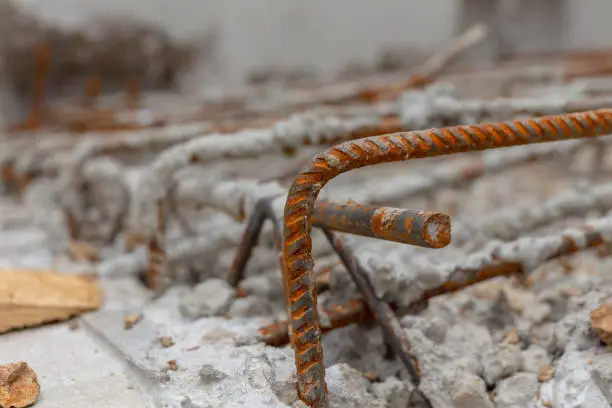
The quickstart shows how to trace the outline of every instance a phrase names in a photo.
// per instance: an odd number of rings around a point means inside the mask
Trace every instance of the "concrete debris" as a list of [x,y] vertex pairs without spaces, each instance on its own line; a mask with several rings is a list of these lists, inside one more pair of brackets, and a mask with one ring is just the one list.
[[387,402],[389,408],[403,408],[407,406],[411,395],[412,389],[411,385],[405,381],[402,381],[396,377],[393,376],[386,379],[384,382],[372,384],[372,393],[379,399],[381,399]]
[[540,346],[534,344],[530,346],[526,349],[522,351],[523,361],[523,370],[527,372],[538,373],[542,370],[542,367],[550,367],[551,359],[546,349]]
[[368,387],[368,381],[364,378],[362,373],[345,364],[338,364],[328,368],[327,373],[327,377],[331,406],[334,407],[348,407],[355,408],[367,406],[383,408],[387,405],[384,401],[377,399],[367,391]]
[[191,292],[181,299],[180,309],[183,316],[193,319],[203,317],[220,316],[226,314],[229,310],[235,297],[235,291],[225,280],[219,279],[210,279],[195,286]]
[[488,385],[493,385],[503,378],[510,376],[523,368],[524,360],[519,347],[510,345],[497,345],[483,353],[481,362],[484,370],[483,375]]
[[473,374],[467,374],[456,379],[452,387],[451,394],[452,406],[455,408],[493,408],[494,406],[486,390],[486,385],[483,379]]
[[[609,107],[612,99],[588,78],[570,82],[564,75],[568,68],[557,61],[534,67],[521,60],[438,78],[443,54],[417,70],[422,75],[383,76],[353,83],[303,84],[297,90],[283,80],[233,94],[205,96],[141,92],[136,109],[132,95],[101,95],[96,107],[46,103],[55,127],[34,128],[24,137],[0,137],[0,274],[28,284],[8,292],[9,308],[0,311],[9,324],[14,300],[35,288],[39,288],[19,303],[20,319],[0,331],[62,320],[87,311],[77,323],[35,329],[31,331],[2,334],[0,356],[36,365],[48,406],[99,406],[99,394],[119,396],[115,406],[186,408],[272,408],[307,407],[298,396],[294,345],[271,346],[266,331],[287,339],[287,289],[273,224],[266,219],[239,284],[227,283],[246,224],[261,199],[270,199],[272,212],[282,224],[288,195],[296,174],[315,154],[337,143],[376,134]],[[612,277],[612,185],[606,181],[612,136],[590,140],[561,141],[375,166],[341,174],[323,189],[318,199],[438,211],[452,217],[452,244],[435,250],[344,234],[341,238],[368,276],[379,299],[388,303],[400,321],[399,331],[418,363],[419,389],[434,408],[605,407],[612,378]],[[361,301],[358,287],[317,226],[310,237],[315,264],[310,279],[316,282],[318,314],[324,330],[323,356],[330,407],[406,408],[416,385]],[[56,281],[93,281],[80,275],[98,275],[90,302],[65,305],[75,290],[54,296],[56,286],[44,284],[35,270],[53,270]],[[0,407],[16,398],[15,387],[3,380],[0,365]],[[357,155],[356,147],[337,151],[339,160],[314,162],[314,166],[338,165],[345,155]],[[28,322],[36,305],[63,308]],[[36,375],[26,370],[22,385],[38,395]],[[340,319],[347,303],[359,309],[348,321]],[[75,132],[73,121],[100,129]],[[152,277],[167,285],[166,290],[153,290]],[[44,352],[21,343],[48,346]],[[318,181],[316,172],[299,177]],[[34,48],[19,57],[32,59]]]
[[495,391],[495,395],[493,399],[497,408],[515,408],[533,406],[537,398],[538,386],[538,381],[537,374],[527,373],[517,373],[510,377],[503,380],[498,383]]

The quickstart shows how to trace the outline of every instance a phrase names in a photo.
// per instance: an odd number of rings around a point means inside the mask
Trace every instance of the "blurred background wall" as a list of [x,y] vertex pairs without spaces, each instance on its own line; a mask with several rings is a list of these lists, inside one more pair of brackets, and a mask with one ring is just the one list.
[[[509,46],[515,51],[530,51],[609,46],[612,32],[608,17],[612,11],[612,0],[375,0],[311,0],[305,1],[272,0],[16,0],[46,19],[77,28],[93,16],[101,14],[120,14],[134,16],[157,23],[179,38],[196,38],[214,30],[218,34],[214,57],[208,57],[199,84],[229,85],[240,83],[251,70],[271,66],[281,67],[314,66],[324,75],[339,71],[352,62],[371,63],[378,57],[382,48],[414,46],[430,51],[443,44],[474,21],[481,19],[505,28],[515,45]],[[489,45],[470,55],[474,59],[487,59],[499,51],[498,45]],[[503,19],[490,11],[492,3],[502,3],[505,9]]]

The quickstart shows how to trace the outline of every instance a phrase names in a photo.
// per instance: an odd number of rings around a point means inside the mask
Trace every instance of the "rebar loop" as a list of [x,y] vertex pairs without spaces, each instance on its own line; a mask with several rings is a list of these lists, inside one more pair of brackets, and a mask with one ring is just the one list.
[[370,137],[337,145],[317,155],[300,171],[289,191],[285,207],[283,251],[282,255],[285,290],[288,295],[288,308],[291,324],[291,340],[295,353],[299,398],[310,407],[327,408],[329,404],[321,343],[321,330],[314,287],[311,233],[316,200],[322,188],[333,178],[347,171],[371,165],[494,148],[599,136],[612,133],[612,110],[598,110],[571,114],[476,125],[451,127]]

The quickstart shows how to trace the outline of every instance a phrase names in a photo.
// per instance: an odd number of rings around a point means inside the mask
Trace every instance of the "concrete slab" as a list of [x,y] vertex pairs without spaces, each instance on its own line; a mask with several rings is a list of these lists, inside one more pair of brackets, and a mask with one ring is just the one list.
[[36,408],[62,408],[69,407],[92,408],[145,408],[154,406],[145,396],[136,380],[137,376],[131,375],[123,362],[116,358],[82,328],[72,330],[64,323],[34,329],[10,333],[0,336],[0,363],[25,361],[35,370],[41,385],[41,396]]

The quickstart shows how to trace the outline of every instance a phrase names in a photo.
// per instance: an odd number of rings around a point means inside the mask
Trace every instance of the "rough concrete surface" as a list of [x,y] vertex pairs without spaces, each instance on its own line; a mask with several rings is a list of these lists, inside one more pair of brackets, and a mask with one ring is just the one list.
[[[253,275],[241,286],[253,295],[236,300],[221,279],[208,280],[192,289],[179,286],[153,301],[134,276],[102,278],[107,300],[102,310],[82,317],[76,330],[70,330],[65,323],[0,336],[0,361],[26,360],[39,374],[42,388],[41,407],[77,406],[174,407],[288,407],[296,400],[293,356],[289,348],[277,349],[261,345],[256,338],[257,328],[270,320],[269,313],[282,311],[282,301],[270,303],[268,281],[279,279],[278,271],[271,270],[268,280]],[[421,387],[436,407],[522,407],[548,400],[560,407],[577,407],[589,401],[602,404],[601,394],[589,378],[588,371],[597,368],[606,380],[612,375],[607,363],[608,353],[588,331],[588,311],[610,296],[609,281],[603,273],[610,261],[597,262],[594,254],[581,254],[572,259],[572,274],[559,274],[560,265],[553,263],[534,273],[548,274],[551,284],[526,290],[503,278],[457,294],[434,300],[422,316],[407,316],[401,320],[420,360],[423,376]],[[351,326],[325,336],[324,347],[329,362],[327,379],[333,407],[387,406],[403,407],[409,395],[410,387],[396,362],[381,359],[384,353],[380,334],[376,328]],[[11,198],[3,198],[2,206],[5,219],[1,252],[5,266],[49,268],[61,264],[64,271],[84,271],[92,266],[72,262],[43,248],[51,237],[32,224],[27,209]],[[512,191],[513,201],[536,192],[547,194],[540,184],[554,167],[553,163],[532,165],[512,171],[516,175],[505,180],[523,180],[518,189],[509,181],[500,189],[501,176],[482,179],[461,195],[486,194],[488,202],[478,204],[490,211]],[[538,384],[538,367],[553,362],[555,377],[544,384]],[[142,313],[144,317],[129,330],[124,329],[124,317],[130,313]],[[346,285],[336,286],[345,272],[337,269],[331,292],[346,291]],[[507,330],[517,330],[517,343],[509,344],[502,339]],[[382,379],[371,382],[363,373],[375,370]],[[543,317],[533,317],[533,311],[550,304]],[[171,337],[173,345],[165,348],[160,342],[161,337]],[[563,294],[571,288],[583,294],[571,297]],[[537,171],[539,178],[519,178]],[[558,188],[573,182],[557,180]],[[472,211],[469,206],[460,208],[463,215]],[[385,245],[365,240],[365,245]],[[228,311],[244,311],[230,317]]]
[[[579,104],[598,102],[586,87],[578,89],[553,75],[548,84],[533,85],[528,99],[471,99],[477,87],[465,93],[452,80],[401,94],[391,101],[327,106],[309,92],[253,92],[247,104],[231,114],[236,130],[222,132],[218,115],[184,124],[169,107],[206,105],[177,93],[142,100],[143,112],[168,116],[168,124],[159,129],[145,128],[111,134],[42,129],[33,133],[1,135],[2,193],[0,197],[0,265],[4,267],[50,269],[65,273],[96,273],[105,297],[101,310],[81,316],[75,329],[63,323],[0,335],[0,363],[25,360],[39,374],[42,390],[39,407],[273,408],[299,407],[292,347],[266,345],[258,329],[286,318],[285,290],[273,228],[267,222],[241,282],[234,288],[225,281],[247,222],[261,197],[271,198],[271,212],[281,218],[287,191],[300,167],[331,140],[342,139],[391,119],[409,129],[515,118],[536,112],[562,113]],[[444,249],[428,249],[361,237],[344,237],[380,299],[396,307],[399,333],[409,342],[421,374],[419,389],[434,408],[605,407],[606,385],[612,382],[611,354],[590,326],[590,311],[612,300],[610,243],[612,239],[609,136],[600,140],[572,141],[510,148],[375,166],[344,174],[330,182],[320,197],[449,213],[457,239]],[[331,407],[406,407],[415,387],[403,364],[394,356],[376,322],[369,320],[326,332],[322,340]],[[322,322],[332,321],[327,306],[359,297],[359,292],[319,230],[312,237],[317,278],[323,277],[318,298]],[[512,263],[514,273],[423,301],[422,296],[465,271],[478,271],[497,262]],[[69,256],[69,244],[77,238],[99,248],[99,261],[76,261]],[[306,113],[289,102],[294,95],[315,99]],[[253,125],[250,118],[275,114],[272,123]],[[146,287],[147,275],[164,283],[158,287]],[[598,234],[600,245],[593,249],[592,234]],[[553,96],[533,96],[553,89]],[[330,265],[327,278],[319,266]],[[271,111],[255,110],[270,105]]]

